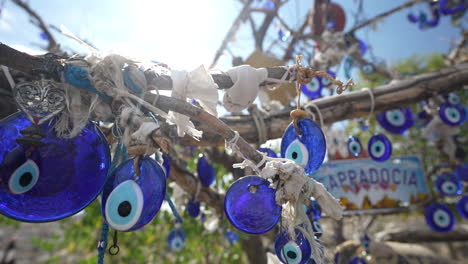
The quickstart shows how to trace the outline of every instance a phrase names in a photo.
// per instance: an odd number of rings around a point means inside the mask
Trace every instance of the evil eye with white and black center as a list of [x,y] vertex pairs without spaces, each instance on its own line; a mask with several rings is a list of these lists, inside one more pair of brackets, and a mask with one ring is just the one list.
[[320,238],[322,234],[322,227],[319,221],[318,220],[314,220],[311,222],[315,237],[318,238]]
[[[324,87],[327,87],[331,85],[332,83],[332,81],[327,78],[323,77],[322,76],[321,82]],[[335,72],[331,71],[332,70],[327,70],[327,73],[334,78],[336,78],[336,76]]]
[[361,154],[362,150],[362,146],[360,141],[359,138],[355,137],[356,136],[352,136],[348,138],[347,145],[348,150],[349,154],[355,157],[357,157]]
[[359,257],[356,257],[352,258],[349,262],[349,264],[367,264],[367,262],[363,259]]
[[391,157],[392,149],[392,145],[390,141],[385,135],[381,134],[378,134],[371,137],[368,143],[368,152],[371,158],[376,161],[384,161]]
[[439,115],[443,122],[451,126],[456,126],[460,125],[464,122],[466,117],[466,113],[465,108],[461,105],[452,105],[448,103],[442,103],[439,109]]
[[318,169],[322,163],[325,156],[326,148],[326,143],[324,135],[321,129],[315,122],[308,118],[302,118],[298,120],[297,124],[302,134],[298,134],[293,124],[292,123],[288,126],[283,135],[281,145],[281,157],[292,160],[304,167],[306,174],[309,175]]
[[468,219],[468,196],[466,195],[465,195],[460,198],[460,200],[456,203],[456,207],[458,212],[460,216],[466,219]]
[[304,94],[311,99],[315,99],[321,97],[321,93],[323,88],[322,82],[322,78],[318,76],[315,76],[311,81],[309,84],[305,84],[301,85],[301,89]]
[[430,228],[437,232],[448,232],[452,230],[455,224],[455,220],[454,216],[449,207],[443,204],[439,203],[431,203],[426,209],[425,214],[426,222]]
[[8,188],[11,193],[16,194],[21,194],[27,192],[33,188],[37,182],[39,178],[39,169],[37,164],[33,160],[29,159],[16,169],[12,174],[8,182]]
[[295,264],[303,264],[307,263],[311,257],[311,247],[308,241],[300,231],[296,229],[296,239],[294,240],[290,239],[288,234],[284,231],[280,233],[277,237],[275,241],[275,248],[276,254],[282,263]]
[[368,75],[374,72],[375,70],[375,66],[372,64],[365,64],[361,66],[361,70],[363,74]]
[[101,209],[106,222],[114,229],[118,231],[125,232],[132,231],[141,228],[152,220],[158,212],[165,197],[166,185],[166,180],[164,171],[159,164],[153,159],[149,157],[139,158],[138,164],[139,168],[137,176],[134,166],[136,162],[133,158],[122,163],[113,171],[105,185],[102,196],[102,204]]
[[168,235],[167,239],[170,249],[174,251],[178,251],[184,247],[185,243],[185,232],[181,229],[173,229]]
[[460,99],[459,95],[456,95],[458,94],[452,92],[447,95],[447,102],[453,105],[457,105],[460,104]]
[[388,131],[397,134],[401,134],[409,128],[414,125],[414,120],[412,112],[409,107],[406,107],[393,110],[380,113],[375,116],[380,125]]
[[456,196],[462,193],[463,185],[461,179],[454,174],[450,173],[444,173],[440,175],[439,175],[436,180],[435,182],[435,186],[438,192],[443,195],[448,196]]

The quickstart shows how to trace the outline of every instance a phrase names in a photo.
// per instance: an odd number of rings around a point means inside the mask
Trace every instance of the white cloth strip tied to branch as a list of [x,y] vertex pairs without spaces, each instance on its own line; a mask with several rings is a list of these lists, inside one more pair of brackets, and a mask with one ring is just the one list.
[[[217,117],[216,107],[218,100],[217,84],[215,84],[211,76],[205,69],[203,64],[196,69],[190,72],[174,70],[171,71],[171,76],[173,83],[173,87],[171,96],[185,101],[189,98],[197,100],[201,107],[209,113]],[[202,131],[196,130],[193,124],[187,116],[171,111],[170,110],[168,122],[176,124],[179,136],[183,137],[186,133],[198,140],[202,135]]]

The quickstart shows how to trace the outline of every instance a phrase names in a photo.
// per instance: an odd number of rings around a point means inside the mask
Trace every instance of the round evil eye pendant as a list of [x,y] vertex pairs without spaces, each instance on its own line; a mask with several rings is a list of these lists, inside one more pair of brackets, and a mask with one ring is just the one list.
[[436,178],[435,185],[436,188],[439,193],[445,196],[456,196],[462,193],[463,185],[460,178],[455,174],[449,173],[444,173],[440,175]]
[[426,222],[430,228],[437,232],[448,232],[452,230],[455,224],[455,220],[454,216],[449,207],[443,204],[439,203],[431,203],[426,209],[425,214]]
[[453,105],[448,103],[444,103],[440,105],[439,111],[439,115],[443,122],[448,125],[453,126],[458,126],[462,124],[465,121],[466,117],[466,113],[465,108],[461,105]]
[[252,234],[261,234],[267,232],[275,226],[279,220],[281,213],[281,206],[277,205],[275,199],[275,190],[269,187],[270,182],[258,176],[246,176],[239,179],[230,186],[226,194],[224,203],[226,216],[232,225],[241,231]]
[[393,110],[380,113],[375,116],[380,125],[388,131],[392,133],[399,134],[403,133],[414,124],[413,114],[409,107],[404,107],[406,108],[401,108]]
[[349,136],[347,143],[347,147],[349,154],[355,157],[357,157],[361,154],[362,150],[362,145],[359,139],[360,138],[354,137],[356,136],[351,136],[350,138]]
[[378,134],[371,137],[368,143],[368,152],[371,158],[376,161],[384,161],[391,157],[392,149],[392,145],[390,141],[385,135],[381,134]]
[[375,66],[372,64],[365,64],[361,66],[361,70],[364,75],[368,75],[373,73],[375,70]]
[[298,164],[304,167],[306,174],[309,175],[318,169],[321,165],[324,159],[326,150],[326,143],[324,135],[320,127],[315,122],[308,118],[300,118],[297,123],[302,135],[297,133],[295,128],[292,123],[288,126],[283,135],[281,145],[281,156],[294,161]]
[[458,212],[460,216],[466,219],[468,219],[468,197],[467,195],[463,195],[456,204],[456,207]]
[[302,92],[309,98],[311,99],[315,99],[321,97],[321,93],[323,88],[322,79],[321,77],[317,76],[315,76],[309,84],[302,84],[301,87]]
[[[332,83],[332,81],[327,78],[323,77],[322,76],[321,81],[322,85],[325,87],[329,87]],[[336,76],[335,72],[331,71],[332,70],[327,70],[327,73],[334,78],[336,78]]]
[[307,263],[311,257],[311,246],[309,242],[300,231],[296,229],[296,239],[291,239],[287,233],[283,231],[277,237],[275,241],[275,248],[276,254],[282,263],[297,264],[303,264]]
[[[102,204],[101,209],[106,222],[114,229],[118,231],[125,232],[136,230],[142,227],[151,221],[155,216],[160,208],[166,192],[166,180],[164,171],[156,161],[149,157],[144,157],[137,161],[130,159],[122,163],[113,171],[105,185],[102,196]],[[135,165],[139,166],[139,170],[135,170]]]
[[172,251],[178,251],[182,249],[184,247],[185,243],[186,236],[184,231],[181,229],[172,229],[168,235],[167,239],[169,246]]

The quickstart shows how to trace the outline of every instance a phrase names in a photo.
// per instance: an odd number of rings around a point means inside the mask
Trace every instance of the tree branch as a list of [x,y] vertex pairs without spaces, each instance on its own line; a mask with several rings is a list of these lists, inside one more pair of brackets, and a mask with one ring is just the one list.
[[456,224],[454,230],[446,233],[438,233],[431,230],[427,225],[422,225],[421,227],[417,227],[420,225],[414,225],[410,228],[402,228],[398,229],[386,230],[376,234],[376,239],[383,241],[390,241],[407,243],[438,242],[447,242],[464,241],[468,241],[468,228],[466,225]]

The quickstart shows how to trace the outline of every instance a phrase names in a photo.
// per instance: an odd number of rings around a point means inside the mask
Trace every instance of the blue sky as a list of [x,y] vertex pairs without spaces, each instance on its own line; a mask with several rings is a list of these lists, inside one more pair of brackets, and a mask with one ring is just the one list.
[[[175,69],[192,69],[201,64],[208,66],[227,32],[242,6],[238,0],[200,0],[194,1],[172,0],[158,1],[90,0],[77,1],[43,0],[29,0],[30,5],[43,17],[46,22],[57,26],[64,25],[77,35],[90,41],[105,53],[114,52],[146,59],[165,62]],[[459,38],[459,31],[452,27],[448,17],[443,17],[441,23],[438,27],[421,32],[417,26],[408,22],[405,16],[411,11],[417,13],[428,8],[422,4],[412,8],[395,14],[378,23],[378,30],[374,32],[369,27],[358,31],[357,36],[373,47],[374,53],[377,57],[385,60],[390,64],[414,54],[426,54],[436,52],[447,52],[454,40]],[[39,36],[41,32],[28,21],[28,16],[8,0],[0,18],[0,42],[27,50],[38,50],[38,44],[46,44]],[[280,12],[291,28],[298,28],[305,14],[312,5],[313,0],[291,0]],[[249,30],[249,25],[244,24],[230,47],[234,54],[246,58],[253,50],[252,36]],[[406,2],[408,0],[364,0],[364,10],[366,17],[370,17]],[[353,25],[352,13],[357,10],[356,0],[334,0],[342,5],[348,15],[347,29]],[[86,54],[86,50],[74,42],[54,32],[56,39],[65,46]],[[223,56],[216,68],[225,70],[231,67],[231,56]],[[275,23],[269,29],[269,40],[277,36]],[[255,5],[262,6],[262,1],[255,1]]]

